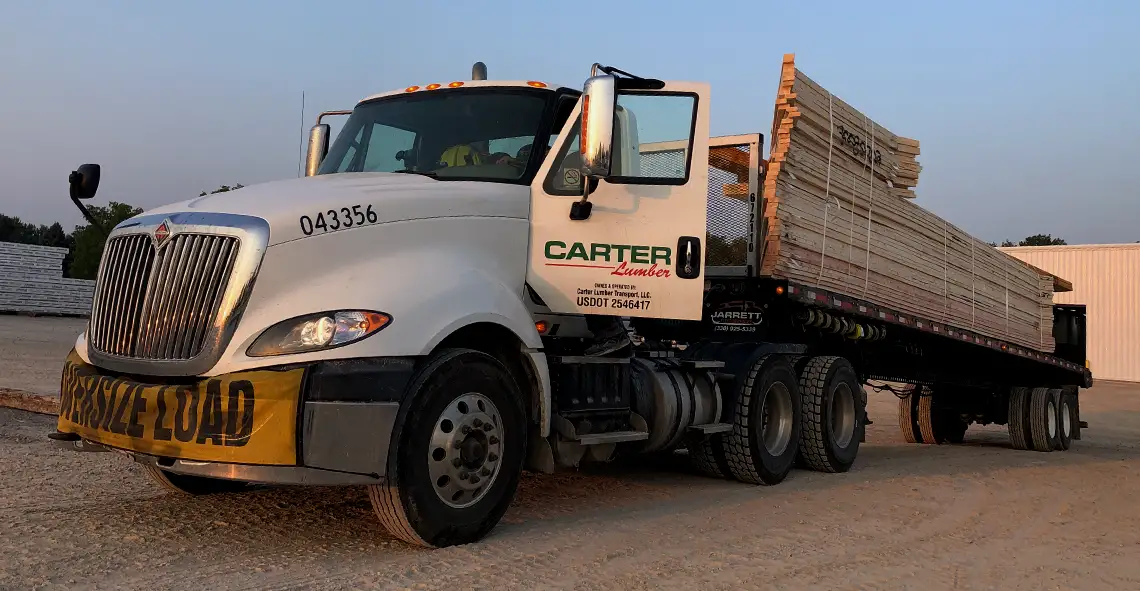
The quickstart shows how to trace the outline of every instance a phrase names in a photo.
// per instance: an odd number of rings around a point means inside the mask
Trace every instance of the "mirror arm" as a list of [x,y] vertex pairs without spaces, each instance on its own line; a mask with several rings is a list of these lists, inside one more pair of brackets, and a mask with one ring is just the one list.
[[84,205],[76,197],[72,196],[71,200],[80,211],[85,219],[94,227],[99,230],[105,240],[109,235],[109,233],[103,225],[98,221],[94,217]]
[[571,207],[569,216],[572,221],[582,221],[588,219],[591,214],[593,204],[588,201],[588,197],[591,189],[591,185],[596,185],[596,180],[590,177],[586,177],[582,192],[582,196],[580,200],[573,203]]

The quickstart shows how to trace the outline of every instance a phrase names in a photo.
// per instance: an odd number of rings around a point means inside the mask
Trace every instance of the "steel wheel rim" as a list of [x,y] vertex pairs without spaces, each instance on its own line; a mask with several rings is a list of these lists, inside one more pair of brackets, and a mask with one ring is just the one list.
[[1057,425],[1056,406],[1051,400],[1048,404],[1047,421],[1047,433],[1049,437],[1055,437],[1057,434]]
[[764,406],[761,421],[761,439],[767,452],[775,457],[784,453],[791,441],[791,437],[794,414],[791,395],[786,385],[780,382],[774,382],[768,389],[764,397]]
[[855,432],[855,412],[854,395],[850,386],[846,383],[841,382],[832,390],[829,427],[831,432],[832,441],[839,447],[845,447],[850,444]]
[[454,399],[442,412],[435,422],[427,454],[428,470],[432,486],[441,501],[452,508],[466,508],[479,502],[487,493],[498,475],[502,461],[502,440],[504,436],[501,416],[493,401],[479,393],[468,393]]
[[1071,436],[1072,422],[1069,403],[1067,401],[1061,403],[1060,418],[1060,425],[1062,429],[1062,432],[1065,437]]

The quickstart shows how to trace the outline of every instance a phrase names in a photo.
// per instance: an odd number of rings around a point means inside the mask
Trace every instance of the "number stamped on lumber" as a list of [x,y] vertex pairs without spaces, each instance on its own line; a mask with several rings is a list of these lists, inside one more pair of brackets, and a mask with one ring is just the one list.
[[865,163],[871,163],[874,165],[882,165],[882,154],[880,150],[876,149],[871,157],[871,150],[866,140],[856,134],[849,131],[841,124],[836,124],[836,130],[841,142],[848,145],[854,155]]
[[375,224],[379,216],[373,211],[372,204],[366,206],[354,205],[331,209],[324,212],[319,212],[314,216],[304,215],[299,218],[301,231],[307,236],[317,233],[324,233],[366,225]]

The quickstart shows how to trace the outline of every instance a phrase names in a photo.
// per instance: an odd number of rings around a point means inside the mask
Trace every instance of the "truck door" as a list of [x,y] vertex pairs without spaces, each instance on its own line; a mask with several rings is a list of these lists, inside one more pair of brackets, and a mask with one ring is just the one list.
[[702,83],[670,82],[653,91],[617,89],[613,131],[611,174],[589,189],[590,216],[584,220],[572,220],[570,214],[572,205],[581,199],[585,180],[580,167],[581,98],[560,136],[553,143],[531,189],[531,235],[527,282],[553,312],[560,313],[699,320],[702,315],[709,139],[709,86]]

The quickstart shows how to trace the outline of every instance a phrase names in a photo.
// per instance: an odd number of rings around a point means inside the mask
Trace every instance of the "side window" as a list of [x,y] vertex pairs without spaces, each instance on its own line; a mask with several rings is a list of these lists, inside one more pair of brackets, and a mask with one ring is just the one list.
[[693,140],[697,96],[690,94],[618,94],[615,121],[612,174],[610,182],[634,184],[683,184],[687,181]]
[[371,130],[363,166],[363,172],[390,172],[405,169],[404,163],[395,157],[400,151],[409,151],[413,149],[416,137],[414,132],[379,124],[374,124]]
[[[554,163],[544,183],[545,192],[552,195],[567,196],[576,196],[582,193],[581,177],[580,136],[580,116],[571,124],[564,127],[562,131],[568,134],[568,138],[556,156]],[[552,134],[549,147],[552,147],[557,138]]]

